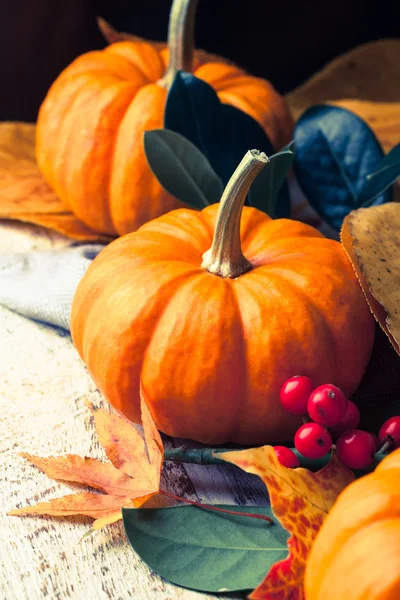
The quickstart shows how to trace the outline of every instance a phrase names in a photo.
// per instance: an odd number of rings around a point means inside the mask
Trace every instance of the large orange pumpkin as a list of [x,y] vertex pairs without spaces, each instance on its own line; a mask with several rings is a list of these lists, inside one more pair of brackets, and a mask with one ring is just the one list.
[[307,600],[399,600],[400,596],[400,448],[383,459],[373,473],[354,482],[342,492],[318,534],[308,559],[305,577],[305,592]]
[[[195,0],[175,0],[171,13],[169,36],[169,50],[141,41],[123,41],[112,44],[103,51],[90,52],[79,57],[63,71],[50,89],[40,109],[37,126],[36,154],[39,167],[45,179],[56,192],[68,209],[73,211],[78,218],[93,229],[111,235],[122,234],[136,230],[140,225],[170,210],[185,206],[164,190],[148,168],[143,145],[143,131],[163,127],[163,116],[168,87],[178,69],[192,70],[192,47]],[[207,55],[199,53],[193,64],[195,75],[213,85],[222,101],[238,107],[253,117],[263,126],[277,150],[290,140],[292,129],[292,119],[284,100],[267,81],[247,75],[242,69],[222,61],[207,62]]]
[[245,157],[228,184],[221,201],[199,212],[187,209],[178,209],[146,224],[137,231],[115,240],[98,255],[80,283],[73,302],[71,328],[74,343],[98,386],[112,405],[133,421],[139,421],[139,387],[140,381],[158,429],[173,436],[190,438],[207,443],[237,442],[254,444],[288,439],[299,424],[298,419],[285,412],[279,403],[279,389],[285,379],[296,374],[304,374],[312,378],[316,385],[332,381],[350,395],[359,384],[370,356],[374,335],[374,322],[351,265],[339,243],[325,238],[316,230],[302,223],[286,219],[272,220],[265,213],[250,207],[242,207],[252,180],[268,159],[256,151],[250,151]]

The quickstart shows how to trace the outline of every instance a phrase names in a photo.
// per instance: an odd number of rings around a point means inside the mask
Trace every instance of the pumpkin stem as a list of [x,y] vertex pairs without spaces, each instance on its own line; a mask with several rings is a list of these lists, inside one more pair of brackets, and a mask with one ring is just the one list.
[[265,153],[255,150],[249,150],[246,154],[228,182],[220,201],[215,230],[211,248],[203,255],[202,268],[216,275],[226,278],[235,278],[250,270],[253,265],[243,256],[240,237],[240,225],[242,210],[250,186],[257,175],[269,161]]
[[193,59],[194,47],[195,14],[198,0],[173,0],[169,20],[168,38],[169,62],[166,72],[163,78],[159,81],[159,85],[169,90],[178,71],[184,71],[191,72]]

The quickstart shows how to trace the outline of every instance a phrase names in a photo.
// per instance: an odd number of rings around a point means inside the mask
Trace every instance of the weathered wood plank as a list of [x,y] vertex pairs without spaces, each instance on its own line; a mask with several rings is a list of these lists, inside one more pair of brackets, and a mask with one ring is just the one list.
[[[80,542],[91,521],[85,518],[63,519],[7,517],[7,510],[70,493],[77,488],[52,480],[18,456],[20,450],[40,455],[75,453],[105,459],[105,452],[96,440],[91,415],[84,405],[88,398],[98,405],[107,406],[71,343],[70,336],[63,331],[31,321],[0,307],[0,488],[1,498],[0,525],[2,533],[0,548],[0,597],[9,600],[69,599],[78,600],[124,600],[130,598],[141,600],[204,600],[218,597],[198,593],[171,585],[150,571],[130,548],[120,524],[115,524]],[[208,502],[235,503],[254,503],[265,500],[265,492],[255,478],[232,467],[205,467],[167,463],[164,470],[163,481],[165,488],[179,495]],[[57,247],[62,247],[71,243],[61,236],[30,226],[13,226],[6,224],[0,226],[0,252]]]

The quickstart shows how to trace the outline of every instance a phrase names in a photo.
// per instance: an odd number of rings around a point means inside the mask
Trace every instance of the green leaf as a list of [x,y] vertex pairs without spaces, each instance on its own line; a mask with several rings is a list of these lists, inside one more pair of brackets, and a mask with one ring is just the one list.
[[400,176],[400,144],[398,144],[386,155],[373,172],[367,175],[366,180],[358,198],[360,204],[365,207],[370,205],[373,201],[390,187]]
[[[290,198],[288,202],[288,214],[282,213],[282,206],[278,207],[277,202],[278,194],[292,166],[294,158],[294,152],[290,149],[285,149],[269,157],[270,162],[266,164],[262,171],[258,174],[251,186],[249,193],[249,204],[265,212],[271,217],[288,217],[290,214]],[[295,145],[291,142],[291,149]],[[280,210],[282,214],[277,214]]]
[[[363,119],[346,109],[335,106],[320,105],[311,107],[297,121],[294,135],[296,146],[296,155],[294,165],[295,174],[300,187],[312,206],[330,226],[339,231],[345,218],[351,211],[360,207],[363,203],[360,195],[364,187],[368,174],[373,173],[384,157],[383,150],[374,133]],[[379,205],[391,201],[392,193],[389,189],[375,197],[374,205]]]
[[246,152],[250,149],[255,148],[269,155],[273,154],[275,150],[261,125],[247,114],[233,106],[221,103],[215,90],[209,84],[189,73],[178,72],[169,91],[164,116],[164,128],[180,134],[193,143],[206,157],[225,186]]
[[[289,535],[276,519],[272,526],[263,520],[240,516],[236,516],[191,506],[176,506],[158,509],[123,509],[123,520],[126,534],[133,548],[142,559],[157,573],[175,584],[201,591],[214,592],[245,590],[254,589],[261,582],[271,566],[288,555],[287,542]],[[215,505],[230,510],[273,516],[269,507]]]
[[[209,84],[189,73],[178,72],[169,91],[164,116],[164,127],[182,135],[196,146],[204,154],[225,187],[244,154],[250,149],[256,148],[271,157],[275,151],[271,142],[260,124],[246,113],[233,106],[221,103],[215,90]],[[279,187],[277,199],[270,199],[265,191],[265,186],[258,182],[253,189],[253,201],[250,196],[245,201],[270,215],[273,211],[267,207],[275,206],[275,217],[290,217],[290,197],[287,182],[283,180]],[[282,150],[292,150],[294,141]]]
[[144,135],[144,145],[146,157],[151,170],[165,190],[178,199],[195,208],[203,208],[220,200],[223,190],[222,182],[213,170],[205,156],[189,141],[177,133],[163,129],[146,131]]

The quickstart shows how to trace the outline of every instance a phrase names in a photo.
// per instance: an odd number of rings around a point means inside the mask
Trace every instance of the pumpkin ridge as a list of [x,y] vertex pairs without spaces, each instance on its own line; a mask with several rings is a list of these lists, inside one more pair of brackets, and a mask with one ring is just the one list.
[[[202,255],[212,242],[212,233],[211,228],[204,219],[200,218],[201,213],[193,210],[192,215],[191,223],[198,221],[202,230],[201,234],[202,236],[199,241],[196,237],[199,233],[198,228],[194,229],[187,227],[187,221],[184,216],[191,209],[175,209],[168,214],[168,216],[164,215],[142,225],[139,229],[141,239],[147,239],[150,235],[150,245],[153,237],[160,240],[162,235],[168,244],[175,246],[177,242],[182,243],[193,251],[193,255],[196,255],[196,265],[200,266]],[[181,232],[185,234],[181,238]],[[184,211],[183,216],[181,211]]]
[[[157,318],[154,323],[151,332],[148,337],[148,342],[142,354],[142,359],[140,369],[140,380],[142,381],[141,373],[143,365],[147,357],[148,351],[152,338],[156,331],[158,325],[162,317],[164,312],[171,303],[177,293],[181,291],[181,286],[185,285],[193,278],[199,275],[199,267],[197,270],[194,266],[193,271],[188,271],[187,273],[183,273],[172,279],[161,288],[158,291],[158,293],[168,287],[174,282],[180,284],[180,286],[175,285],[175,288],[173,294],[168,296],[168,300],[162,307]],[[178,262],[186,262],[184,261],[175,261]],[[172,261],[168,263],[170,265]]]
[[63,80],[64,84],[71,81],[76,79],[80,75],[85,75],[108,78],[110,79],[112,78],[116,80],[116,82],[133,83],[132,81],[123,76],[116,73],[109,73],[107,70],[106,65],[104,69],[87,69],[81,73],[76,73],[66,74]]
[[[100,324],[97,323],[98,317],[101,312],[98,307],[101,307],[103,300],[100,288],[100,293],[95,296],[93,300],[89,311],[86,312],[85,320],[88,324],[92,319],[97,325],[98,331],[96,332],[93,327],[84,327],[80,342],[80,352],[89,368],[96,358],[90,355],[93,347],[93,339],[97,340],[101,333]],[[178,273],[175,277],[169,278],[158,286],[156,292],[157,297],[169,298],[168,303],[172,298],[175,292],[180,289],[181,282],[188,276],[194,276],[198,272],[191,269],[188,271]],[[146,352],[157,325],[165,309],[166,304],[158,300],[151,309],[151,314],[154,315],[154,326],[146,328],[146,338],[145,342]],[[107,373],[100,373],[100,378],[95,378],[96,383],[104,394],[102,383],[107,380]],[[141,379],[141,375],[145,354],[146,353],[142,353],[142,359],[136,366],[135,372],[138,374],[139,383]],[[134,319],[130,321],[129,330],[133,327],[140,316],[136,315]],[[118,271],[120,274],[126,272],[124,265],[120,263]],[[113,400],[115,407],[120,411],[118,399],[114,397]],[[120,285],[129,287],[129,277]],[[139,386],[136,391],[137,402],[139,400]],[[122,359],[127,350],[126,347],[121,354]],[[147,265],[142,262],[141,267],[146,269]],[[140,410],[135,418],[136,419],[140,418]],[[134,403],[134,395],[130,403]],[[132,421],[131,416],[128,412],[128,416]],[[139,410],[139,404],[135,407]],[[97,283],[96,279],[92,285]]]
[[104,76],[113,77],[119,80],[128,81],[132,83],[136,78],[148,80],[147,76],[141,72],[139,68],[120,54],[107,52],[107,48],[103,50],[91,51],[78,57],[67,67],[62,71],[57,80],[58,83],[62,82],[64,84],[70,79],[85,73]]
[[[246,355],[247,377],[253,410],[257,406],[258,418],[258,423],[253,421],[248,428],[257,431],[257,444],[275,441],[274,432],[278,432],[284,429],[286,437],[281,439],[289,439],[299,424],[298,418],[294,416],[287,420],[287,415],[279,403],[279,388],[281,384],[277,385],[275,375],[269,372],[269,366],[274,354],[273,349],[273,341],[276,337],[274,330],[270,330],[265,315],[266,311],[260,304],[260,295],[269,295],[270,291],[264,280],[259,279],[254,269],[242,276],[232,280],[232,286],[236,288],[238,302],[240,307],[240,313],[244,331],[247,332]],[[260,344],[257,340],[258,336],[258,326],[264,331],[262,346],[265,349],[262,354],[263,359],[258,372],[254,373],[252,366],[255,358],[259,359],[261,351]],[[278,301],[280,293],[273,285],[270,301],[274,305],[274,300]],[[260,434],[259,422],[265,423],[265,435]],[[271,398],[268,406],[263,407],[263,397]],[[249,411],[250,417],[253,412]]]
[[[343,564],[348,568],[344,571],[338,597],[343,598],[345,592],[349,593],[357,579],[357,565],[361,560],[364,564],[368,554],[374,548],[383,555],[378,563],[379,576],[374,575],[367,583],[362,583],[353,598],[362,599],[366,598],[365,591],[370,599],[390,599],[397,600],[400,589],[400,572],[397,567],[393,572],[393,565],[396,561],[398,568],[398,560],[389,555],[393,549],[390,544],[386,547],[378,543],[382,541],[382,531],[388,530],[388,534],[395,540],[398,548],[400,548],[400,518],[384,517],[378,521],[374,521],[357,530],[340,545],[337,552],[332,557],[321,579],[318,572],[319,582],[316,598],[331,597],[331,591],[336,582],[338,573],[343,570]],[[392,570],[387,568],[387,559],[392,560]],[[352,572],[355,567],[356,573]]]
[[[246,220],[245,227],[244,229],[243,224],[244,219],[246,206],[244,206],[242,215],[241,237],[241,241],[243,252],[248,260],[250,260],[249,256],[246,256],[247,252],[247,245],[252,242],[255,237],[259,234],[259,230],[263,228],[263,227],[267,228],[270,224],[270,217],[264,213],[262,213],[263,218],[259,220],[259,223],[254,223],[252,218],[252,221]],[[257,210],[259,213],[258,209],[253,208],[253,210]]]
[[[331,555],[331,548],[341,547],[358,532],[371,524],[382,521],[386,516],[391,519],[400,519],[400,506],[398,502],[400,486],[394,485],[400,480],[391,469],[385,469],[379,470],[379,464],[378,469],[368,475],[354,481],[344,489],[335,503],[323,527],[317,536],[311,551],[309,565],[306,570],[305,584],[307,591],[312,592],[311,586],[315,586],[315,581],[323,581],[329,568],[329,563]],[[390,459],[390,454],[382,461],[381,465]],[[311,595],[313,599],[318,597],[315,593]],[[394,452],[400,453],[400,448]],[[400,473],[397,467],[396,471]]]
[[[55,172],[59,170],[59,164],[64,154],[66,147],[71,135],[70,127],[67,136],[63,135],[63,124],[65,128],[66,116],[67,116],[81,92],[81,86],[78,86],[69,98],[69,102],[65,104],[62,114],[57,115],[58,128],[57,145],[52,142],[50,146],[50,153],[46,147],[46,144],[42,142],[39,145],[39,135],[37,132],[36,141],[36,148],[35,152],[39,167],[45,179],[60,197],[63,203],[70,209],[71,207],[63,192],[60,193],[60,185],[64,188],[61,178],[56,178],[59,181],[55,181]],[[38,120],[39,122],[45,105],[42,105],[39,113]],[[54,89],[58,82],[57,82],[50,88],[49,93]],[[48,126],[46,122],[46,130]],[[49,161],[49,154],[51,158]]]
[[[98,131],[103,129],[104,124],[108,131],[107,142],[107,153],[102,153],[101,160],[104,179],[104,184],[109,198],[110,191],[111,173],[116,142],[116,138],[120,123],[134,98],[137,92],[136,88],[132,89],[133,85],[131,82],[125,80],[120,83],[117,79],[114,85],[120,90],[112,99],[111,102],[106,104],[103,108],[93,131],[93,136],[96,137]],[[105,219],[113,228],[113,233],[117,233],[112,217],[108,198],[106,201],[102,203]],[[92,148],[90,155],[83,160],[80,169],[87,169],[86,164],[96,162],[96,152],[97,145],[95,144]],[[114,127],[107,126],[110,112],[110,107],[112,107],[111,113],[114,119]],[[129,100],[126,100],[119,106],[120,99],[123,97],[124,91]],[[90,187],[92,183],[89,177],[85,177],[85,184]],[[88,219],[87,225],[92,226],[91,219]],[[75,211],[78,215],[84,222],[84,218]],[[85,187],[82,194],[86,193]],[[107,93],[108,86],[104,91]],[[109,231],[104,232],[109,234]]]
[[331,363],[334,358],[332,373],[333,371],[332,380],[335,381],[338,373],[338,351],[337,342],[329,325],[328,318],[326,314],[315,302],[311,295],[307,295],[306,291],[297,284],[295,280],[289,278],[280,273],[276,273],[276,266],[271,269],[275,277],[282,278],[282,279],[293,288],[294,288],[300,297],[305,299],[306,305],[313,307],[313,321],[316,314],[319,323],[323,324],[323,329],[327,332],[329,339],[329,343],[335,351],[330,353],[329,359]]
[[245,332],[240,303],[238,297],[238,289],[233,284],[234,280],[227,280],[231,292],[231,296],[235,309],[237,319],[240,325],[242,343],[240,348],[242,356],[242,369],[241,373],[242,379],[241,384],[244,392],[240,398],[240,404],[237,404],[235,412],[236,416],[229,435],[229,439],[233,439],[236,434],[241,430],[241,424],[243,416],[243,412],[248,413],[248,401],[249,395],[248,391],[249,387],[248,366],[247,349],[247,343],[245,335]]
[[[71,101],[66,107],[59,122],[60,122],[60,128],[57,142],[55,159],[52,161],[53,171],[54,172],[58,173],[55,189],[56,193],[60,196],[63,202],[67,204],[68,207],[72,209],[69,196],[66,192],[67,187],[65,183],[65,165],[69,157],[68,152],[66,156],[66,148],[70,145],[71,139],[73,136],[73,127],[74,121],[68,120],[68,116],[75,110],[75,105],[79,103],[81,97],[82,89],[80,86],[74,93],[70,99]],[[62,172],[59,171],[62,166]],[[62,130],[65,129],[66,133]]]
[[263,84],[263,80],[254,76],[248,75],[243,72],[239,72],[230,74],[228,79],[221,81],[217,91],[222,93],[227,91],[230,93],[237,94],[236,88],[240,89],[245,86],[255,86]]
[[108,195],[107,210],[109,219],[115,232],[119,233],[111,208],[110,201],[111,195],[111,191],[113,180],[112,173],[114,164],[117,141],[121,125],[125,116],[136,96],[137,90],[125,108],[125,110],[121,113],[119,121],[113,129],[112,134],[112,142],[110,148],[109,154],[106,167],[107,175],[107,185]]
[[[137,68],[148,80],[148,83],[157,83],[157,80],[165,74],[166,68],[159,51],[156,50],[151,44],[144,40],[121,40],[123,41],[114,42],[104,49],[104,52],[110,54],[122,57]],[[140,61],[133,60],[125,51],[127,49],[133,49],[141,51],[145,49],[145,50],[150,52],[154,57],[157,57],[161,73],[156,77],[151,77],[149,72],[144,69],[148,64],[148,56],[146,61],[141,64]]]
[[[136,230],[144,223],[182,205],[181,203],[166,192],[158,182],[147,165],[145,154],[143,138],[144,131],[153,129],[162,128],[162,120],[160,112],[165,109],[166,90],[153,82],[140,88],[133,98],[117,128],[112,162],[109,204],[113,224],[120,235]],[[146,167],[143,173],[141,166],[144,162]]]
[[[173,296],[168,301],[168,305],[164,305],[160,318],[152,332],[151,343],[147,346],[142,368],[144,386],[146,390],[151,389],[151,384],[158,376],[152,372],[152,358],[150,351],[158,353],[158,364],[163,365],[163,357],[167,357],[163,368],[166,384],[157,386],[156,399],[150,398],[158,426],[164,433],[183,438],[189,437],[188,429],[193,427],[194,422],[198,421],[203,433],[196,438],[203,443],[221,443],[221,434],[217,437],[211,428],[211,438],[206,424],[207,414],[204,410],[204,400],[212,394],[216,404],[220,405],[219,412],[225,439],[229,440],[227,433],[234,432],[236,420],[231,410],[227,411],[224,403],[220,402],[219,390],[221,381],[202,387],[202,394],[197,394],[194,399],[195,403],[191,410],[187,404],[188,398],[192,402],[192,394],[187,391],[193,384],[189,376],[187,383],[179,370],[173,375],[178,383],[169,385],[172,361],[183,351],[180,342],[189,343],[189,349],[196,361],[196,347],[209,359],[205,370],[222,369],[225,380],[230,381],[229,387],[235,400],[235,404],[241,405],[241,369],[237,368],[240,363],[238,353],[231,351],[223,355],[220,364],[213,354],[213,359],[217,361],[211,365],[206,347],[192,331],[188,332],[179,327],[174,342],[175,357],[169,354],[169,350],[164,340],[169,338],[169,316],[178,317],[179,311],[179,321],[195,323],[191,307],[183,303],[194,289],[200,294],[206,293],[210,301],[195,303],[196,316],[206,317],[213,313],[218,331],[233,331],[234,338],[242,344],[237,323],[233,318],[227,322],[225,318],[225,311],[236,316],[235,304],[231,304],[232,293],[230,282],[217,276],[211,277],[209,273],[201,270],[194,273],[195,277],[188,277]],[[173,416],[176,412],[186,416],[178,429]],[[223,292],[225,299],[224,305],[216,306],[216,301]],[[221,353],[225,338],[219,336],[219,347]],[[202,290],[216,287],[220,288],[209,294]],[[193,370],[195,380],[199,379],[199,368]],[[232,367],[232,361],[235,365],[234,371],[227,367]],[[163,329],[167,323],[167,330]]]
[[[65,184],[70,180],[71,174],[71,166],[69,166],[75,155],[66,152],[66,149],[76,135],[76,120],[73,115],[79,108],[79,104],[82,100],[83,87],[87,87],[89,91],[94,83],[89,79],[89,85],[87,73],[83,73],[76,76],[76,80],[81,80],[81,84],[76,88],[58,121],[60,122],[60,130],[57,136],[55,156],[52,161],[46,160],[46,163],[52,165],[52,177],[50,183],[62,200],[69,208],[74,209],[71,202],[71,194],[68,190],[69,184]],[[128,90],[132,85],[132,83],[125,81],[120,82],[112,77],[108,78],[113,81],[113,85],[119,89],[119,93],[114,95],[112,102],[113,104],[121,95],[122,91],[122,87]],[[107,213],[107,221],[111,224],[111,220],[108,208],[108,203],[102,203],[103,210]],[[99,120],[97,127],[101,126],[100,123],[103,118],[106,108],[99,116]],[[84,220],[81,215],[78,215],[80,219],[88,225],[92,227],[92,224]],[[57,175],[57,181],[53,187],[54,175],[54,171]],[[98,85],[100,93],[104,90],[103,86]],[[56,94],[55,102],[59,96]],[[51,146],[55,148],[54,141]],[[82,170],[82,165],[78,170]]]
[[[211,245],[213,239],[215,226],[216,215],[216,211],[214,208],[214,212],[210,215],[213,219],[215,224],[211,224],[209,220],[206,218],[206,214],[211,211],[204,212],[204,210],[198,212],[197,216],[204,225],[210,237],[209,244]],[[213,206],[215,205],[211,205],[209,206]]]
[[[246,75],[245,71],[238,66],[218,61],[210,61],[200,65],[194,70],[194,75],[210,84],[218,92],[223,90],[227,85],[229,87],[231,80]],[[218,77],[215,76],[214,70],[218,71],[222,70],[222,73],[218,73]],[[249,75],[250,79],[253,76]]]

